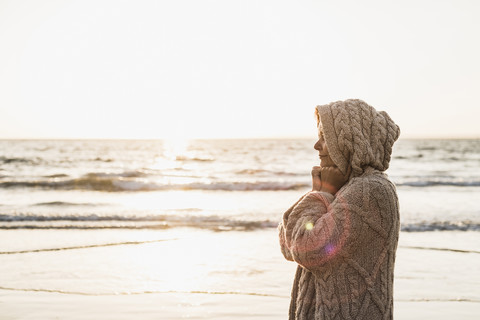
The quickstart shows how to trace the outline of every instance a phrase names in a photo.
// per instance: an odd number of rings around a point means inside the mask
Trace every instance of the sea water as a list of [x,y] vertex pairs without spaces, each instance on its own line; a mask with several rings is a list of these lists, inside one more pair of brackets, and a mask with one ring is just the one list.
[[[307,192],[311,185],[310,169],[319,162],[317,153],[313,148],[314,140],[212,140],[190,141],[103,141],[87,140],[80,141],[60,140],[0,141],[0,229],[75,228],[88,229],[116,228],[164,228],[187,227],[230,230],[274,228],[290,201]],[[397,187],[400,199],[402,231],[458,230],[480,230],[480,140],[401,140],[396,143],[388,174]]]
[[[282,318],[288,311],[289,293],[296,265],[284,260],[279,251],[276,227],[284,211],[311,187],[310,168],[319,163],[318,153],[313,149],[314,139],[275,139],[265,140],[128,141],[86,140],[0,140],[0,310],[7,310],[1,301],[19,300],[9,311],[14,319],[24,308],[38,310],[39,300],[29,294],[43,292],[64,300],[65,295],[76,301],[85,296],[100,297],[132,295],[164,294],[150,310],[167,309],[176,319],[186,315],[180,310],[193,310],[204,302],[190,296],[179,307],[166,305],[173,295],[234,295],[229,301],[220,298],[201,307],[211,311],[230,301],[223,308],[242,311],[236,317],[252,316],[253,309],[243,306],[253,296],[260,305],[268,300],[272,307],[258,311],[257,318]],[[456,310],[446,303],[445,308],[455,313],[460,310],[475,310],[480,300],[477,288],[480,283],[476,270],[479,262],[480,208],[480,140],[400,140],[395,145],[388,174],[397,187],[400,203],[401,231],[395,278],[395,303],[415,303],[422,301],[445,303],[462,301]],[[57,303],[47,297],[40,304],[55,311]],[[412,305],[396,308],[410,319]],[[64,309],[63,317],[74,316]],[[432,312],[445,312],[435,307]]]

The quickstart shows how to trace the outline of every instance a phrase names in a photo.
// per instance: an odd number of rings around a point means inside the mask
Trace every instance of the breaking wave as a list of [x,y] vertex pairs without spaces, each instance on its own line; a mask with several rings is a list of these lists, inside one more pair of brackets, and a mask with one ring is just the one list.
[[[13,215],[0,214],[0,229],[165,229],[183,227],[188,227],[221,231],[242,230],[247,231],[251,230],[275,228],[279,225],[277,220],[243,220],[232,217],[221,217],[214,215],[209,216],[187,215],[158,215],[136,216],[106,215],[60,215],[56,216],[27,214]],[[401,232],[457,231],[480,231],[480,223],[468,220],[461,221],[440,221],[401,224]]]
[[[201,176],[194,175],[190,173],[174,174],[168,171],[163,173],[157,170],[139,169],[115,173],[103,172],[97,172],[89,173],[79,177],[73,177],[63,173],[59,173],[41,176],[36,179],[26,178],[22,180],[5,175],[0,175],[0,189],[28,189],[33,188],[51,190],[86,190],[110,192],[160,191],[165,190],[209,190],[232,191],[262,191],[297,190],[310,187],[310,176],[293,172],[273,171],[261,169],[244,169],[235,171],[233,175],[220,179],[213,176],[205,179]],[[470,177],[461,179],[457,177],[419,177],[391,177],[398,187],[432,187],[441,186],[464,187],[480,187],[480,177]],[[190,182],[184,182],[186,178]]]
[[264,220],[258,221],[240,220],[215,216],[193,216],[163,215],[137,216],[122,216],[116,215],[104,216],[92,214],[93,215],[81,216],[70,215],[60,216],[30,215],[0,215],[0,229],[165,229],[183,227],[190,227],[217,231],[248,230],[271,228],[277,227],[278,223],[277,221]]
[[[243,191],[266,190],[274,191],[279,190],[297,190],[310,187],[310,182],[305,178],[305,182],[291,181],[249,181],[245,182],[233,181],[200,182],[184,183],[170,183],[166,184],[138,179],[146,176],[145,174],[137,172],[127,172],[120,174],[89,174],[79,178],[59,180],[59,179],[36,180],[32,181],[0,181],[0,188],[38,188],[60,190],[87,190],[111,192],[128,191],[150,191],[173,190],[211,190],[234,191]],[[398,187],[428,187],[443,186],[466,187],[480,187],[480,180],[463,181],[415,180],[417,181],[395,182]],[[64,176],[57,175],[55,178],[59,178]],[[173,175],[165,175],[165,177],[169,177]]]
[[57,179],[53,180],[17,181],[0,181],[0,188],[36,188],[60,190],[87,190],[111,192],[132,191],[150,191],[173,190],[212,190],[235,191],[272,190],[295,190],[308,187],[309,183],[288,182],[278,181],[256,181],[250,182],[222,181],[207,183],[200,182],[184,183],[169,183],[165,184],[142,180],[132,178],[143,177],[145,174],[138,172],[127,172],[120,174],[89,174],[79,178],[62,180]]

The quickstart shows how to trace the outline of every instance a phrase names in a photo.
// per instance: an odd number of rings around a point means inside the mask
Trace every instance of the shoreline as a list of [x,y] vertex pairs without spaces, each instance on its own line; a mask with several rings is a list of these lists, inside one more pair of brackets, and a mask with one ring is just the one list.
[[[296,265],[283,259],[278,247],[276,230],[238,231],[217,232],[184,228],[172,230],[139,231],[35,230],[0,230],[0,251],[66,247],[75,245],[84,247],[66,250],[0,254],[0,307],[2,319],[130,319],[134,318],[147,319],[286,319],[288,315],[289,297]],[[480,239],[480,231],[442,231],[438,232],[401,232],[395,267],[394,310],[395,319],[476,319],[480,311],[480,276],[476,269],[480,262],[480,255],[475,248]],[[96,246],[109,242],[126,243],[113,246]]]

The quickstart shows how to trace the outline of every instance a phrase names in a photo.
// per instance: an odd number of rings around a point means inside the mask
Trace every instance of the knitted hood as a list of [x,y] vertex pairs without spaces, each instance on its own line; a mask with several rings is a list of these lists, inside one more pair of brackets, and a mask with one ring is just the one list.
[[333,102],[327,105],[321,105],[316,107],[322,124],[326,144],[331,158],[338,167],[342,173],[346,173],[351,163],[353,177],[361,175],[367,167],[372,167],[380,171],[384,171],[388,169],[393,145],[398,138],[400,133],[400,129],[393,121],[385,111],[378,112],[371,106],[361,100],[355,99]]

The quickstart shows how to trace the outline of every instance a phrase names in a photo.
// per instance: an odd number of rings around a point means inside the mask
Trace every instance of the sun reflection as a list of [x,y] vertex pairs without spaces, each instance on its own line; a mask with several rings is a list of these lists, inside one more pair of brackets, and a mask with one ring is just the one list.
[[156,158],[154,163],[149,168],[157,170],[171,169],[175,169],[181,166],[178,161],[179,160],[187,158],[187,151],[191,143],[191,140],[185,137],[179,136],[163,140],[163,147],[162,154]]
[[234,254],[229,254],[225,252],[230,246],[218,246],[216,239],[198,231],[190,229],[178,229],[174,231],[165,231],[161,233],[164,238],[169,240],[146,244],[128,250],[128,254],[123,255],[124,262],[133,276],[132,287],[141,288],[147,291],[188,291],[217,289],[218,279],[208,276],[218,270],[223,270],[230,267],[237,267]]
[[173,161],[181,159],[186,158],[187,152],[188,147],[190,146],[191,140],[185,137],[175,137],[164,140],[164,157],[168,160]]

